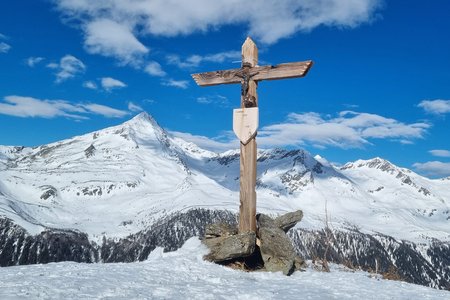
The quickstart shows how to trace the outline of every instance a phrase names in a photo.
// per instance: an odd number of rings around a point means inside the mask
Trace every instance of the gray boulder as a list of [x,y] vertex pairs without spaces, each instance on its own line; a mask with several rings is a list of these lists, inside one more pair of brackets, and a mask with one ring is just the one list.
[[298,211],[288,213],[278,217],[274,220],[275,226],[283,230],[284,232],[288,232],[288,230],[294,227],[297,223],[301,221],[303,217],[303,212],[300,210],[296,210]]
[[277,227],[277,226],[274,220],[270,217],[264,214],[260,213],[261,214],[257,214],[256,218],[258,227],[262,227],[267,228]]
[[256,234],[252,232],[247,232],[229,236],[212,238],[204,239],[203,242],[209,249],[210,253],[204,257],[204,259],[215,262],[221,262],[233,259],[238,258],[246,257],[252,255],[255,250],[256,240]]
[[238,232],[237,227],[235,226],[230,225],[226,223],[216,223],[208,225],[207,225],[205,229],[205,238],[223,237],[227,236],[236,235]]
[[274,272],[282,271],[286,275],[292,274],[295,270],[294,261],[295,263],[296,254],[291,242],[285,232],[279,228],[275,227],[260,227],[259,229],[260,249],[261,255],[264,262],[264,266],[267,271]]

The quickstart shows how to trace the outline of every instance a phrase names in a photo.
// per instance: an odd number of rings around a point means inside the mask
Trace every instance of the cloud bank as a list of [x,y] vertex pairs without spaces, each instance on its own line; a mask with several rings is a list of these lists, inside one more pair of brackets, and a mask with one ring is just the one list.
[[89,119],[88,115],[100,115],[109,118],[120,118],[129,114],[129,112],[94,103],[80,103],[74,104],[65,100],[57,100],[39,99],[35,98],[12,95],[4,97],[4,101],[0,103],[0,114],[26,118],[31,117],[47,118],[64,117],[72,119]]
[[450,176],[450,162],[430,161],[429,162],[421,163],[417,163],[413,164],[413,167],[420,172],[432,177],[445,177]]
[[151,36],[171,37],[215,30],[221,27],[231,25],[243,25],[246,29],[247,33],[259,41],[266,44],[272,44],[283,38],[287,38],[298,32],[308,32],[319,26],[332,26],[342,28],[352,28],[371,21],[382,4],[382,0],[322,0],[318,1],[302,0],[287,0],[283,1],[273,0],[248,1],[242,0],[193,0],[189,1],[171,0],[135,0],[131,1],[115,0],[53,0],[57,8],[61,13],[65,21],[74,23],[84,31],[84,47],[88,52],[117,58],[121,62],[126,64],[138,62],[143,55],[147,54],[150,50],[140,39]]
[[[311,146],[321,149],[335,147],[344,149],[355,148],[361,148],[367,145],[371,145],[374,140],[383,139],[401,143],[413,143],[415,139],[422,139],[431,125],[424,123],[418,123],[406,124],[397,120],[374,114],[349,111],[339,112],[338,117],[324,116],[314,112],[289,114],[285,122],[262,127],[258,132],[258,147],[267,148],[294,146]],[[195,143],[201,147],[213,151],[222,151],[237,148],[236,136],[231,132],[221,137],[209,138],[202,136],[197,136],[186,133],[175,132],[174,135]]]
[[295,146],[308,144],[318,148],[335,147],[346,149],[349,148],[360,148],[367,144],[371,144],[370,140],[379,139],[387,139],[397,141],[403,143],[410,143],[415,139],[422,138],[431,125],[424,123],[418,123],[406,124],[397,120],[370,113],[361,113],[350,111],[342,111],[337,117],[325,116],[315,113],[304,113],[300,114],[294,113],[289,114],[285,123],[271,125],[263,127],[258,133],[258,143],[262,145],[271,147],[276,146],[284,146],[288,145]]

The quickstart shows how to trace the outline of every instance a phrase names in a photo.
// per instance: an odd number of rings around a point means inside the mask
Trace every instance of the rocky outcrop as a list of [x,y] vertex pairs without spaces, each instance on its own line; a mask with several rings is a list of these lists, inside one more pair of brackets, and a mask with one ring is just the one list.
[[258,214],[257,219],[257,224],[258,228],[256,234],[252,232],[242,233],[237,233],[237,227],[223,224],[216,224],[208,225],[205,231],[205,237],[202,242],[210,249],[209,254],[204,257],[207,260],[222,263],[228,260],[227,264],[235,266],[237,261],[241,262],[245,269],[250,270],[260,269],[272,272],[281,272],[286,275],[290,275],[295,271],[296,267],[301,268],[303,260],[297,256],[290,240],[284,230],[291,228],[296,224],[295,220],[301,220],[303,214],[300,210],[286,216],[282,216],[274,220],[268,216],[263,214]]

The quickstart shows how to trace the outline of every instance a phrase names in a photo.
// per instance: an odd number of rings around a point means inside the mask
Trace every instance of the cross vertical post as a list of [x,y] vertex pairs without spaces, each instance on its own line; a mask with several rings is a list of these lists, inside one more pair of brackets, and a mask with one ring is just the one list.
[[[256,232],[256,177],[257,147],[255,135],[247,144],[240,143],[240,204],[239,227],[239,232]],[[254,42],[248,37],[242,46],[242,68],[244,76],[248,76],[242,80],[247,82],[242,82],[241,103],[241,108],[244,109],[248,107],[257,107],[258,103],[257,96],[257,82],[251,79],[250,68],[255,67],[258,61],[258,51]]]

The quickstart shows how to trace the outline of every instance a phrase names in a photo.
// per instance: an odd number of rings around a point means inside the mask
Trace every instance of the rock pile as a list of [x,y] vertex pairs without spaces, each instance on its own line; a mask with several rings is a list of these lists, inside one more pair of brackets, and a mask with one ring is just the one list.
[[288,230],[295,226],[302,219],[303,215],[302,211],[298,210],[273,219],[266,215],[262,214],[257,214],[257,233],[251,232],[239,233],[236,227],[226,224],[211,224],[206,227],[203,242],[211,251],[204,258],[206,260],[229,266],[246,270],[263,270],[273,272],[281,271],[284,275],[289,275],[296,271],[304,267],[304,260],[296,254],[291,242],[286,234]]

